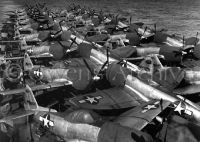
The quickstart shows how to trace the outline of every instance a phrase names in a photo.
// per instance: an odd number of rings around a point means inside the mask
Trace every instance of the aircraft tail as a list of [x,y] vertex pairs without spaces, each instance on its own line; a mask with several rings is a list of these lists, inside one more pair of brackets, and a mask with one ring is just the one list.
[[26,110],[35,110],[39,108],[38,104],[33,93],[31,89],[28,85],[26,85],[24,97],[24,106]]
[[26,53],[25,52],[24,59],[24,64],[23,62],[24,66],[24,71],[28,71],[33,69],[33,64],[31,60],[29,55]]
[[16,119],[29,116],[35,114],[35,112],[40,111],[53,112],[57,112],[57,111],[53,109],[45,108],[38,106],[38,104],[33,93],[31,89],[27,84],[24,90],[24,107],[25,111],[18,112],[17,114],[13,113],[14,114],[8,115],[6,116],[1,119],[0,120],[0,131],[2,131],[6,133],[8,132],[8,130],[9,127],[6,126],[10,126],[13,127],[14,125],[13,121]]
[[0,120],[0,131],[7,133],[10,127],[13,128],[14,126],[14,120],[24,117],[26,117],[35,113],[35,110],[38,109],[38,105],[31,89],[28,85],[27,85],[24,91],[25,95],[24,93],[24,105],[25,111],[21,111],[16,114],[14,113],[6,116],[1,119]]
[[24,100],[24,104],[25,110],[38,111],[44,111],[57,112],[56,110],[43,107],[39,106],[36,100],[31,88],[27,85],[26,84],[25,93]]

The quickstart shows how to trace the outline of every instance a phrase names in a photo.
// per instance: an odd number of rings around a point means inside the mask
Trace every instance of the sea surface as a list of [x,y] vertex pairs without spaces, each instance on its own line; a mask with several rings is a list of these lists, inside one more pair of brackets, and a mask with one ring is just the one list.
[[[110,12],[113,13],[128,17],[132,16],[132,22],[143,22],[151,26],[156,23],[158,27],[168,29],[168,33],[176,33],[186,37],[191,36],[195,36],[197,32],[200,32],[200,0],[38,0],[41,2],[46,2],[50,8],[58,8],[63,9],[69,5],[73,3],[88,7],[93,8],[97,10],[102,10],[106,12]],[[34,3],[39,1],[37,0],[0,0],[0,22],[6,18],[4,14],[5,11],[13,10],[17,8],[25,3]]]

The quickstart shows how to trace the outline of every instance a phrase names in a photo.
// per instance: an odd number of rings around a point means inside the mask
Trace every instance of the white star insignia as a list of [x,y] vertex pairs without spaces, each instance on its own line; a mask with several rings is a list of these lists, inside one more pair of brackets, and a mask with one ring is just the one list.
[[94,99],[96,98],[91,98],[87,96],[87,99],[85,100],[89,101],[92,105],[95,101],[95,103],[98,101]]
[[43,75],[43,73],[41,71],[37,70],[33,72],[35,75],[39,77]]
[[144,107],[144,110],[142,110],[142,113],[144,113],[148,111],[149,110],[158,108],[159,107],[158,103],[159,105],[159,101],[157,102],[153,103],[155,104],[150,104]]
[[44,126],[49,127],[48,125],[49,121],[48,118],[47,120],[48,115],[43,119],[44,125]]
[[155,105],[147,105],[145,108],[149,110],[150,109],[156,108]]
[[47,127],[48,129],[50,126],[54,126],[54,123],[52,121],[48,120],[48,116],[47,114],[45,118],[40,116],[39,119],[39,120],[43,122],[43,125]]
[[84,103],[89,102],[91,104],[96,104],[100,101],[97,101],[103,97],[99,96],[95,97],[86,96],[86,99],[78,101],[80,102],[78,103]]
[[179,103],[174,110],[175,111],[179,112],[180,116],[181,115],[181,111],[184,110],[186,110],[181,106],[181,102],[179,102]]

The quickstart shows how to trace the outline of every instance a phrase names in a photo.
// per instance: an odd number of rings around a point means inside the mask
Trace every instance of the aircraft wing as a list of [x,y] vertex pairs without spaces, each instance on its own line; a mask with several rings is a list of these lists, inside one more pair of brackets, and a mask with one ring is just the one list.
[[[36,91],[48,89],[57,88],[64,86],[68,86],[73,84],[72,83],[71,81],[65,81],[63,82],[55,82],[44,84],[39,85],[35,85],[30,87],[32,91]],[[24,92],[25,88],[22,88],[18,89],[14,89],[6,91],[0,91],[0,95],[6,96],[7,95],[18,94]]]
[[[30,58],[37,58],[35,59],[40,58],[51,58],[54,56],[52,54],[48,54],[44,53],[46,54],[35,55],[31,55]],[[24,57],[10,57],[6,58],[1,58],[4,60],[17,60],[24,59]]]
[[71,81],[65,81],[61,82],[55,82],[39,85],[33,86],[31,87],[32,91],[37,91],[47,89],[57,88],[65,86],[69,86],[73,84],[72,83]]
[[151,101],[140,106],[134,108],[124,113],[118,117],[115,121],[123,126],[128,126],[126,127],[134,128],[138,130],[141,130],[149,123],[160,113],[167,107],[170,105],[170,102],[166,101],[162,101],[156,100],[158,101]]
[[3,117],[3,119],[0,119],[0,123],[8,120],[13,120],[27,116],[34,114],[36,112],[29,110],[25,110],[21,111],[18,111],[11,114],[7,116]]
[[190,85],[185,87],[179,88],[173,90],[173,93],[181,95],[187,95],[196,94],[200,92],[200,85],[198,84],[193,84],[195,85]]
[[182,65],[187,68],[199,68],[200,66],[200,60],[190,59],[185,59],[184,61],[183,59]]
[[[30,87],[32,91],[36,91],[49,90],[56,88],[59,88],[60,87],[72,85],[72,82],[70,81],[65,81],[63,82],[55,82],[44,84],[39,85],[35,85]],[[24,92],[25,90],[25,88],[18,88],[20,89],[15,89],[3,91],[0,91],[0,104],[4,104],[12,100],[13,99],[13,95],[18,95]],[[38,93],[35,94],[36,96],[41,94]]]
[[24,117],[34,114],[36,112],[29,110],[24,110],[20,111],[14,112],[9,115],[6,116],[1,119],[0,118],[0,123],[5,123],[11,126],[13,126],[13,120]]
[[87,109],[102,109],[106,110],[111,109],[118,109],[132,107],[140,105],[144,102],[137,94],[128,88],[124,87],[125,88],[114,88],[116,87],[108,89],[103,90],[99,90],[93,93],[89,93],[85,95],[77,96],[66,101],[66,104],[77,107],[79,107]]
[[2,118],[1,120],[0,118],[0,131],[2,131],[6,133],[8,132],[8,130],[5,124],[10,125],[8,126],[14,127],[14,120],[28,116],[29,116],[35,113],[36,112],[32,111],[23,110],[21,111],[15,112]]
[[34,55],[30,56],[30,58],[52,58],[54,56],[52,54],[46,53],[42,53],[44,54]]

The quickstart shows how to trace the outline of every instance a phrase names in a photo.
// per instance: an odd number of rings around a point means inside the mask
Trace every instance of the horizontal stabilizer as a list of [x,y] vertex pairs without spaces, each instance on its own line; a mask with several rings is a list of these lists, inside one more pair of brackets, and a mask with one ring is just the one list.
[[116,122],[124,126],[132,128],[139,130],[141,130],[147,125],[159,114],[167,107],[170,105],[170,102],[166,101],[160,101],[156,100],[158,101],[153,101],[146,103],[145,104],[134,108],[124,113],[117,118],[115,122]]

